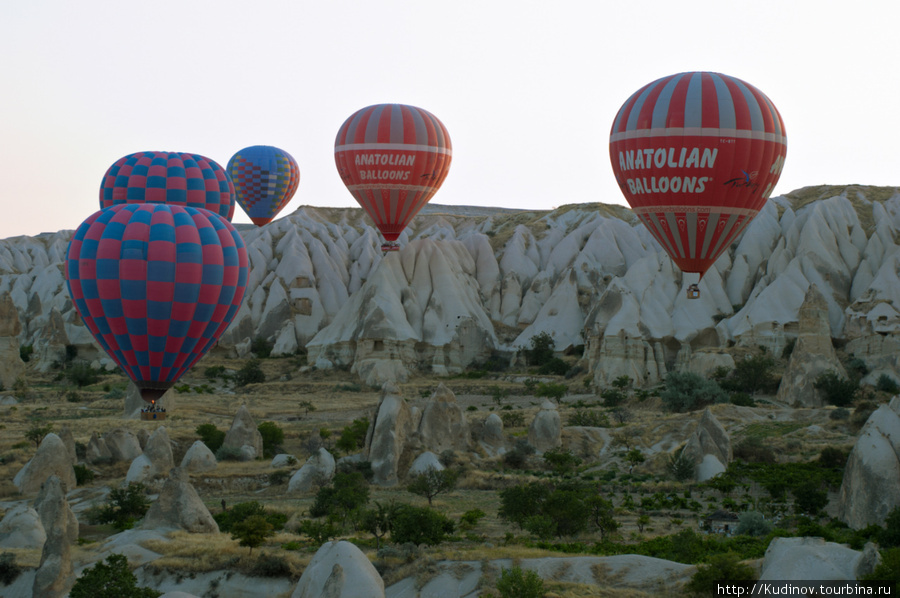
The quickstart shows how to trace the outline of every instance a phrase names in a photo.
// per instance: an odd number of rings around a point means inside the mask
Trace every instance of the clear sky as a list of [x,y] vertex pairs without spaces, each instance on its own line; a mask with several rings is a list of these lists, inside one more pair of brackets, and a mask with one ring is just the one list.
[[[278,146],[295,156],[301,171],[299,190],[280,217],[303,205],[356,207],[333,166],[333,140],[340,125],[354,110],[379,102],[413,103],[434,113],[448,127],[454,148],[452,169],[433,203],[538,209],[583,202],[625,203],[615,183],[608,157],[609,128],[620,105],[638,88],[660,77],[682,71],[711,70],[741,78],[768,94],[782,114],[789,138],[787,160],[775,195],[818,184],[900,185],[900,153],[894,140],[900,131],[899,3],[894,1],[770,0],[745,1],[467,0],[283,0],[155,0],[147,3],[122,0],[9,0],[0,4],[0,172],[0,238],[75,228],[99,207],[98,192],[102,174],[120,156],[145,150],[197,152],[225,164],[238,149],[257,144]],[[235,222],[250,222],[238,206]]]

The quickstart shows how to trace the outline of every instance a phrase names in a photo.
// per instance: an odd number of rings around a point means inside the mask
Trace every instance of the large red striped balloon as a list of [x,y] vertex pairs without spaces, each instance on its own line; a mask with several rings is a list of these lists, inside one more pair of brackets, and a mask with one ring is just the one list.
[[378,104],[361,109],[349,117],[339,129],[335,142],[335,160],[338,171],[348,189],[373,220],[387,242],[395,241],[410,221],[438,190],[448,173],[452,154],[452,148],[448,132],[439,119],[429,112],[417,107],[400,104]]
[[707,72],[688,72],[662,78],[641,88],[626,101],[616,116],[610,134],[610,158],[618,184],[635,213],[683,271],[704,274],[745,228],[766,202],[779,178],[786,153],[787,139],[781,116],[769,98],[751,84],[723,74]]

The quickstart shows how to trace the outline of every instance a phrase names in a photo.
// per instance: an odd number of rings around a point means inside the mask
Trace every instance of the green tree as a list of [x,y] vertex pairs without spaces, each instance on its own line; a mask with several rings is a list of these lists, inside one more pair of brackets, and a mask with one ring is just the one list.
[[678,482],[684,482],[692,478],[694,474],[694,464],[685,452],[683,447],[678,451],[670,454],[667,464],[667,470]]
[[236,387],[240,387],[255,383],[262,383],[266,380],[265,375],[261,368],[261,363],[259,359],[254,358],[247,361],[243,367],[235,373],[234,379]]
[[339,472],[335,474],[331,485],[322,487],[317,493],[313,504],[308,511],[312,517],[321,517],[326,516],[335,521],[346,522],[352,513],[365,507],[369,499],[369,487],[364,475],[359,472]]
[[551,468],[556,475],[572,474],[578,466],[582,463],[582,459],[573,454],[570,450],[559,448],[545,451],[543,457],[544,462]]
[[121,554],[110,554],[105,561],[98,562],[94,566],[84,570],[73,586],[69,594],[69,598],[158,598],[162,593],[150,588],[138,587],[136,578],[129,568],[127,558]]
[[434,468],[427,468],[425,472],[415,475],[407,485],[407,491],[425,497],[428,501],[429,506],[432,506],[432,499],[439,494],[452,491],[456,486],[459,476],[459,471],[448,469],[438,470]]
[[502,569],[500,578],[496,586],[501,598],[542,598],[544,595],[544,588],[543,581],[537,573],[531,570],[523,571],[519,566],[515,566],[511,569]]
[[644,462],[645,461],[645,457],[641,451],[637,448],[633,448],[627,452],[625,456],[625,460],[629,463],[629,474],[633,471],[634,467]]
[[37,449],[45,436],[53,430],[53,423],[49,422],[45,423],[41,422],[34,422],[25,433],[25,438],[30,441],[35,443]]
[[345,453],[351,453],[364,448],[367,433],[369,425],[369,421],[366,417],[359,419],[354,419],[351,424],[343,428],[340,436],[335,445],[337,449]]
[[284,432],[276,423],[269,421],[258,424],[258,430],[261,434],[263,445],[263,454],[267,457],[272,457],[276,452],[284,441]]
[[392,501],[386,504],[375,501],[375,508],[363,511],[360,520],[360,527],[365,531],[372,534],[376,540],[376,549],[380,549],[381,538],[385,537],[387,533],[391,532],[393,520],[397,510],[397,505]]
[[261,546],[265,539],[275,534],[273,526],[262,515],[254,515],[234,524],[231,533],[232,539],[239,540],[239,545],[249,547],[251,555],[253,548]]
[[887,581],[892,581],[896,593],[900,593],[900,547],[894,547],[881,551],[882,560],[875,568],[872,573],[862,577],[863,580]]
[[721,380],[722,389],[750,394],[761,392],[774,392],[777,388],[777,382],[772,373],[775,363],[774,357],[763,351],[755,355],[746,357],[737,361],[734,369],[729,376]]
[[418,545],[436,545],[442,542],[448,534],[452,534],[455,528],[453,521],[437,511],[427,507],[418,507],[410,505],[400,505],[395,512],[391,526],[391,537],[393,542],[402,544],[408,542]]
[[199,436],[202,442],[214,453],[221,447],[224,441],[226,434],[224,431],[217,429],[213,423],[200,424],[195,430],[195,433]]
[[568,391],[568,386],[560,383],[548,383],[541,382],[537,386],[534,392],[535,397],[541,397],[552,398],[559,404]]
[[530,338],[530,348],[525,350],[526,359],[529,365],[535,366],[540,366],[550,361],[554,357],[555,341],[549,333],[542,332]]
[[613,503],[609,500],[595,494],[587,498],[587,505],[589,509],[591,522],[597,527],[601,535],[601,541],[605,541],[609,535],[615,533],[621,525],[615,518],[615,513]]
[[832,370],[823,373],[819,375],[814,383],[814,387],[818,390],[826,403],[841,407],[848,406],[855,400],[859,390],[859,384],[857,380],[851,380],[841,377],[837,372]]
[[673,411],[680,412],[695,410],[714,403],[727,401],[728,396],[717,383],[692,372],[676,372],[668,373],[665,380],[665,389],[660,393],[660,397],[667,408]]
[[549,485],[539,482],[532,482],[503,489],[499,493],[500,501],[499,516],[503,519],[517,524],[520,528],[524,529],[524,523],[528,517],[541,512],[542,505],[551,492]]
[[257,501],[249,501],[236,504],[227,510],[215,514],[213,517],[217,523],[221,532],[225,533],[229,533],[233,531],[235,525],[240,522],[255,516],[261,516],[277,531],[283,529],[287,520],[286,514],[276,511],[266,509],[262,504]]
[[146,495],[144,484],[131,482],[124,488],[115,488],[110,491],[106,504],[100,508],[95,519],[97,523],[111,523],[116,529],[121,531],[132,528],[135,522],[143,518],[150,506],[150,501]]
[[740,562],[740,557],[732,552],[712,556],[707,564],[698,564],[697,571],[685,588],[694,595],[705,596],[716,596],[720,582],[751,581],[756,580],[756,574],[753,568]]
[[738,525],[736,531],[738,535],[761,536],[765,536],[773,529],[773,524],[765,519],[764,515],[757,511],[747,511],[738,514]]
[[795,502],[795,511],[799,513],[804,513],[812,515],[817,515],[828,503],[828,499],[826,491],[822,490],[820,481],[815,480],[808,480],[795,487],[792,491]]
[[884,526],[878,536],[878,541],[881,547],[886,548],[900,547],[900,507],[895,507],[888,515],[885,519]]
[[339,528],[329,521],[319,521],[306,519],[302,521],[299,526],[299,531],[304,534],[310,537],[315,543],[319,545],[323,544],[329,540],[338,536],[340,532]]

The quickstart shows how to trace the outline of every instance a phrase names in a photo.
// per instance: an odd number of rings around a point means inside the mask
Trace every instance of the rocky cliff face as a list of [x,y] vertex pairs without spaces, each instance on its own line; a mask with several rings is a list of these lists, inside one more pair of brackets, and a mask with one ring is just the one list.
[[[598,384],[626,373],[640,383],[653,383],[703,350],[764,345],[777,354],[800,332],[802,307],[812,283],[821,295],[820,310],[833,338],[841,339],[847,350],[868,361],[872,377],[900,372],[900,189],[865,187],[815,187],[771,199],[743,235],[702,279],[700,300],[687,300],[684,288],[696,279],[682,274],[627,208],[598,204],[573,205],[546,212],[496,211],[429,206],[401,237],[402,251],[382,256],[379,237],[358,209],[303,208],[262,228],[241,227],[251,264],[247,299],[217,349],[247,355],[252,338],[263,337],[275,342],[275,353],[290,353],[305,347],[318,367],[349,366],[368,383],[402,378],[414,369],[451,374],[498,351],[509,359],[539,331],[552,334],[558,350],[581,345]],[[0,296],[8,292],[21,324],[15,336],[19,344],[38,347],[52,336],[54,346],[75,344],[83,356],[103,357],[71,305],[63,278],[63,261],[71,230],[0,240]]]

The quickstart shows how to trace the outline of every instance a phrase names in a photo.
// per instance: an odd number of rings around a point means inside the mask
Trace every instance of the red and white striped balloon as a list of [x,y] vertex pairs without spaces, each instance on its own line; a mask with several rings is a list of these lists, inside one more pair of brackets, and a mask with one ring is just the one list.
[[634,211],[682,271],[704,274],[762,208],[778,181],[786,154],[787,138],[781,116],[769,98],[752,85],[728,75],[708,72],[686,72],[658,79],[635,92],[623,105],[616,116],[610,134],[610,158],[619,187]]
[[349,117],[339,129],[335,142],[335,161],[340,176],[350,192],[372,219],[387,242],[395,241],[410,221],[438,190],[448,173],[452,155],[452,147],[447,130],[438,118],[424,109],[402,104],[378,104],[361,109]]

